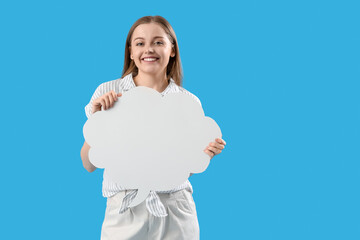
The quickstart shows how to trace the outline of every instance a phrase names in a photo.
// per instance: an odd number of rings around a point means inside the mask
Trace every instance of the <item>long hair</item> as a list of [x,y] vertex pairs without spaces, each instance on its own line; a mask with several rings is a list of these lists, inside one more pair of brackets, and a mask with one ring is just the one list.
[[132,26],[129,31],[127,37],[125,45],[125,54],[124,65],[122,74],[122,78],[127,75],[131,73],[134,78],[138,73],[138,69],[135,64],[135,62],[131,60],[130,55],[129,47],[131,46],[131,41],[132,35],[136,27],[141,24],[152,23],[156,23],[160,25],[164,30],[167,34],[170,41],[174,46],[175,57],[170,57],[166,72],[167,80],[171,77],[175,82],[178,86],[182,86],[182,82],[183,74],[178,45],[176,36],[174,31],[172,27],[168,21],[164,18],[160,16],[144,16],[136,21]]

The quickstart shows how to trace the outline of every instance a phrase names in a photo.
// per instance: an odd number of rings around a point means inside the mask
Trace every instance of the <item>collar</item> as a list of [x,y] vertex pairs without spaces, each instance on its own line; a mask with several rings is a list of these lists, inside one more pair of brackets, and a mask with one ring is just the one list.
[[[121,81],[121,88],[123,92],[125,92],[131,89],[136,87],[135,83],[133,79],[132,73],[129,74],[123,77],[123,81]],[[162,96],[168,93],[169,91],[177,86],[175,82],[171,77],[168,85],[164,91],[160,93]]]

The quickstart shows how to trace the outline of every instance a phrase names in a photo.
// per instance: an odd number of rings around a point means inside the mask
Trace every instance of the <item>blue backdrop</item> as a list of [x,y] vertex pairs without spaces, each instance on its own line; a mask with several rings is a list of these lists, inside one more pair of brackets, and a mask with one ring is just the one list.
[[0,8],[1,32],[0,44],[1,112],[1,239],[99,239],[107,201],[101,195],[102,169],[89,174],[84,168],[79,154],[84,141],[82,127],[86,120],[84,108],[97,86],[103,82],[120,78],[123,66],[125,39],[131,26],[138,18],[148,15],[161,15],[171,23],[177,35],[184,72],[184,87],[200,98],[206,115],[216,119],[228,144],[222,154],[214,157],[206,172],[191,176],[200,227],[201,239],[291,240],[316,239],[360,239],[359,179],[360,175],[359,127],[360,113],[360,63],[359,4],[355,1],[188,1],[176,2],[166,1],[35,1],[1,1]]

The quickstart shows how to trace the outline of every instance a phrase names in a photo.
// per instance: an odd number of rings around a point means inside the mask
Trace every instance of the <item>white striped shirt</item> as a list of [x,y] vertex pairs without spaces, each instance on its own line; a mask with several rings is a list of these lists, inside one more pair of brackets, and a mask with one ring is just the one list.
[[[133,80],[132,73],[131,73],[121,78],[120,78],[100,84],[95,91],[89,103],[85,107],[85,112],[88,119],[92,114],[92,102],[96,99],[108,92],[112,90],[118,93],[123,93],[137,86],[135,85]],[[159,196],[155,193],[170,193],[178,191],[186,188],[193,192],[192,186],[188,179],[183,184],[173,189],[166,191],[150,191],[149,195],[146,199],[146,205],[149,212],[155,216],[160,217],[168,216],[167,215],[165,208],[161,202]],[[126,195],[123,201],[122,205],[120,209],[120,213],[125,212],[128,208],[129,205],[136,196],[137,190],[135,189],[126,189],[119,185],[111,181],[106,175],[106,168],[103,174],[103,183],[102,192],[104,197],[110,197],[121,191],[129,190]],[[191,96],[201,105],[200,100],[196,96],[185,89],[177,85],[171,77],[169,83],[165,90],[161,92],[161,96],[165,95],[172,92],[181,92],[187,94]]]

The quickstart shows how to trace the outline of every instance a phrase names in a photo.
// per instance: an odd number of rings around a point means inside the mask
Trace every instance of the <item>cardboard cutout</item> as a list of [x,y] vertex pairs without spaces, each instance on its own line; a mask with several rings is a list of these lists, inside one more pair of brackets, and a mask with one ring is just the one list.
[[190,173],[200,173],[206,170],[209,164],[210,158],[203,150],[207,147],[210,142],[214,142],[216,138],[222,138],[220,129],[214,120],[205,116],[200,104],[189,95],[182,93],[170,93],[162,97],[160,93],[148,87],[138,86],[122,94],[110,109],[96,112],[88,119],[83,128],[84,140],[90,145],[89,156],[90,162],[98,168],[104,168],[104,174],[113,181],[128,189],[138,189],[137,195],[129,207],[136,206],[146,199],[150,191],[165,191],[179,186],[189,177]]

